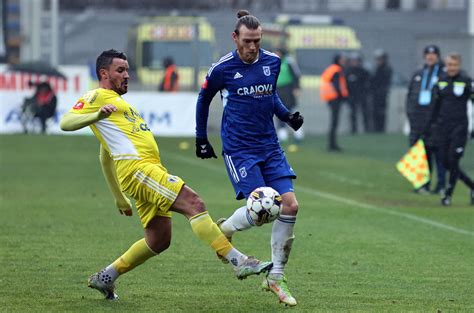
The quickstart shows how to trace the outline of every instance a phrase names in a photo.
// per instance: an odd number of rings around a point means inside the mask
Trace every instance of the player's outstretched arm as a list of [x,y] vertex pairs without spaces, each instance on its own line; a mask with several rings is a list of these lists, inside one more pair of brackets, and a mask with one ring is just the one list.
[[124,214],[128,216],[132,216],[132,208],[130,200],[127,197],[121,190],[120,185],[118,179],[116,175],[115,167],[112,159],[109,154],[101,144],[100,149],[100,161],[103,173],[110,190],[115,198],[115,202],[120,214]]
[[102,107],[96,112],[93,113],[79,114],[69,112],[64,115],[61,120],[60,126],[63,131],[74,131],[90,125],[95,123],[100,120],[106,118],[118,109],[113,105],[108,104]]

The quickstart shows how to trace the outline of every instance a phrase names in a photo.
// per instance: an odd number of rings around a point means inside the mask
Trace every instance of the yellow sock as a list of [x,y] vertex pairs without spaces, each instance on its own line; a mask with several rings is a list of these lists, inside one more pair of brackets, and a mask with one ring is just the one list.
[[196,236],[207,245],[212,247],[219,255],[226,256],[233,248],[233,247],[226,237],[223,234],[218,227],[213,221],[209,215],[207,211],[201,213],[190,218],[191,227]]
[[120,256],[117,260],[112,263],[112,265],[116,270],[119,274],[123,274],[131,270],[137,266],[143,263],[148,259],[156,255],[148,246],[144,238],[134,243],[122,256]]

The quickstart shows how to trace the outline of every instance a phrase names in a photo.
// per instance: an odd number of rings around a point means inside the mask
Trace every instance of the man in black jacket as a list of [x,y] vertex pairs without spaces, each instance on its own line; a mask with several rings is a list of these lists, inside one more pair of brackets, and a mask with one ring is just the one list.
[[[445,185],[445,170],[441,159],[436,153],[436,147],[433,138],[436,125],[434,122],[426,132],[428,122],[433,113],[432,96],[432,90],[440,78],[443,74],[443,66],[440,61],[440,51],[438,47],[434,45],[428,45],[424,50],[424,66],[413,73],[408,89],[406,101],[406,111],[410,127],[409,142],[410,146],[414,145],[418,139],[420,139],[424,133],[423,139],[425,145],[428,162],[431,174],[433,167],[433,158],[436,158],[437,178],[437,185],[433,193],[443,193]],[[429,193],[430,181],[426,185],[414,191],[420,193]]]
[[390,88],[392,75],[392,69],[388,61],[388,54],[382,50],[377,50],[375,53],[376,66],[375,71],[372,77],[370,86],[371,86],[372,99],[373,119],[374,131],[380,133],[385,132],[386,126],[386,121],[387,99]]
[[472,82],[471,78],[461,71],[461,56],[456,53],[451,53],[446,59],[446,75],[440,79],[433,90],[433,98],[432,103],[434,109],[427,128],[434,123],[438,124],[435,135],[435,140],[445,166],[449,172],[449,180],[445,195],[441,198],[441,204],[446,206],[451,204],[451,200],[457,179],[461,179],[470,189],[470,199],[471,205],[474,205],[474,182],[469,178],[467,174],[460,169],[459,164],[460,160],[463,155],[468,136],[468,124],[467,107],[469,99],[473,97]]
[[351,131],[354,135],[358,130],[358,120],[357,115],[361,112],[364,130],[366,132],[371,131],[369,109],[367,102],[367,98],[370,82],[370,73],[363,67],[361,54],[356,52],[350,55],[349,62],[345,75],[346,75],[347,85],[349,93],[349,99],[348,97],[351,113]]

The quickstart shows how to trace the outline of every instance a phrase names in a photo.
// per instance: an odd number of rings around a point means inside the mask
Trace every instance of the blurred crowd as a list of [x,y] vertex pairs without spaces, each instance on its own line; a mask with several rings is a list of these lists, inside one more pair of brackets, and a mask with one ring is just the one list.
[[[330,112],[328,139],[328,151],[343,151],[337,142],[337,130],[340,123],[341,108],[346,105],[349,109],[349,121],[351,134],[356,134],[362,131],[366,133],[384,133],[386,129],[387,100],[392,79],[392,69],[389,63],[389,58],[386,52],[380,49],[374,52],[374,66],[372,71],[368,71],[361,53],[355,52],[348,54],[338,53],[334,56],[333,61],[321,75],[320,94],[321,100],[327,102]],[[288,55],[286,49],[281,49],[276,52],[281,56],[282,62],[281,70],[277,86],[279,95],[288,108],[292,110],[296,107],[300,89],[299,81],[301,76],[298,65],[295,60]],[[284,125],[279,126],[279,139],[285,141],[289,138]],[[302,129],[295,134],[295,142],[297,143],[305,136]]]

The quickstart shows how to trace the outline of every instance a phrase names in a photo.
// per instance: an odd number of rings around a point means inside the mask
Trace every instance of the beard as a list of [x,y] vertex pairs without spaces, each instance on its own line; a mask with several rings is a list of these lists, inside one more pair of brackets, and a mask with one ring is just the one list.
[[128,81],[124,81],[122,82],[115,82],[114,85],[114,91],[116,91],[119,95],[123,95],[123,94],[127,93],[128,89]]

